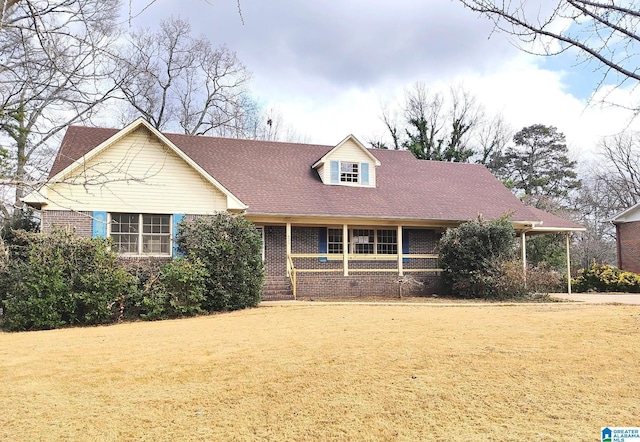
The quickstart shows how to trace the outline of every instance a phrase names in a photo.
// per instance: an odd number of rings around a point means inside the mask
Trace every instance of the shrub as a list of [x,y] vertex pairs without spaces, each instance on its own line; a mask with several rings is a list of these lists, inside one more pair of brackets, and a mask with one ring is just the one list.
[[563,283],[563,276],[559,273],[548,266],[544,262],[536,266],[527,266],[526,279],[521,261],[504,261],[496,264],[489,272],[491,284],[491,292],[488,296],[497,299],[524,299],[529,297],[533,294],[547,294],[551,292],[559,291]]
[[578,276],[573,283],[573,287],[575,291],[580,292],[594,291],[601,292],[625,292],[640,293],[640,274],[619,270],[621,269],[604,264],[598,264],[594,262],[590,267],[580,270]]
[[496,275],[500,273],[501,262],[510,259],[513,253],[515,244],[515,235],[513,227],[507,218],[503,217],[489,222],[480,219],[462,224],[457,228],[449,229],[442,238],[440,242],[440,258],[443,271],[443,281],[453,294],[466,298],[481,298],[494,296],[494,282]]
[[151,280],[147,285],[142,302],[144,310],[141,316],[146,319],[161,319],[197,315],[205,312],[202,305],[206,298],[205,293],[205,282],[209,275],[201,261],[194,258],[193,262],[182,258],[179,258],[166,264],[162,269],[156,281]]
[[259,303],[264,279],[263,263],[261,257],[261,239],[253,224],[241,217],[234,217],[224,212],[214,216],[197,218],[193,221],[183,222],[179,225],[177,240],[179,251],[190,261],[198,260],[202,262],[209,275],[206,281],[206,297],[201,306],[207,311],[235,310],[255,306]]
[[7,330],[30,330],[55,328],[67,325],[102,324],[119,320],[122,315],[123,300],[135,290],[134,279],[118,264],[116,256],[109,248],[110,241],[98,238],[92,239],[74,237],[72,233],[57,231],[47,235],[15,231],[15,247],[19,250],[14,259],[12,247],[8,264],[2,268],[0,278],[5,282],[0,285],[3,309],[2,327]]
[[160,272],[165,262],[156,259],[142,258],[127,258],[121,260],[121,264],[126,271],[134,278],[136,289],[129,294],[123,301],[123,317],[126,319],[136,319],[144,317],[148,312],[149,306],[144,304],[144,300],[153,286],[157,284],[160,278]]

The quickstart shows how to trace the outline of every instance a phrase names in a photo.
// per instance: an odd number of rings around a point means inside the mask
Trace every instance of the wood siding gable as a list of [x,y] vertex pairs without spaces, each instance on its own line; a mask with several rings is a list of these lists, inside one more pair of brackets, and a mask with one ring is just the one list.
[[321,179],[324,184],[346,184],[337,182],[336,177],[336,168],[340,162],[350,162],[360,164],[359,169],[360,177],[366,179],[358,184],[349,184],[367,187],[376,187],[376,168],[382,163],[352,135],[350,135],[319,159],[312,167],[316,169]]
[[111,212],[212,214],[221,211],[247,209],[244,204],[204,171],[162,135],[142,120],[137,121],[56,175],[41,192],[46,198],[45,210],[92,210],[97,208]]

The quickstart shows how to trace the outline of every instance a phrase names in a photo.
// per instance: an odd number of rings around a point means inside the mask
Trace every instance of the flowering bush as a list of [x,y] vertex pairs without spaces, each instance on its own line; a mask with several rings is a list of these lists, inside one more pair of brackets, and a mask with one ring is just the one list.
[[590,267],[580,270],[578,277],[573,282],[573,288],[579,292],[593,291],[602,292],[625,292],[640,293],[640,274],[630,272],[621,270],[615,267],[604,264],[598,264],[594,262]]

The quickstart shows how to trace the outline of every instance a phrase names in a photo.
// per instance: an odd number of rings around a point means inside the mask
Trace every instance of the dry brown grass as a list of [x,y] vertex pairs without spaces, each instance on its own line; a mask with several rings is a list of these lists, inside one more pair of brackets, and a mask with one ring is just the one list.
[[596,306],[571,304],[500,306],[313,305],[267,307],[195,319],[149,323],[132,323],[106,327],[0,335],[0,376],[2,380],[0,440],[56,441],[189,440],[408,440],[597,440],[601,425],[639,426],[640,354],[640,306]]

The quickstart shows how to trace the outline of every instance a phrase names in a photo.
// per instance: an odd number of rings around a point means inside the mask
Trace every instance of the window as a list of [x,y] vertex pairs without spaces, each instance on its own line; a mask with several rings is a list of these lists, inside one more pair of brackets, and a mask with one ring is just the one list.
[[397,235],[397,230],[377,230],[377,254],[398,254]]
[[[363,255],[397,255],[399,250],[397,229],[385,229],[356,228],[348,230],[348,238],[344,242],[348,245],[348,254]],[[344,253],[343,237],[343,229],[335,228],[327,228],[321,227],[319,234],[319,243],[318,247],[319,253],[338,254]],[[406,239],[407,249],[402,253],[408,253],[408,236],[402,236]],[[326,262],[328,258],[321,258],[322,262]],[[365,256],[358,259],[367,259]]]
[[110,229],[110,235],[118,252],[125,255],[158,255],[171,256],[171,215],[165,215],[137,214],[125,213],[115,213],[111,214]]
[[343,182],[354,183],[358,183],[358,174],[359,164],[350,162],[340,162],[340,181]]
[[373,254],[375,249],[374,246],[375,245],[374,230],[370,229],[352,229],[352,249],[353,253],[360,254]]
[[341,254],[343,253],[343,233],[342,229],[328,229],[327,238],[328,253],[332,253]]

